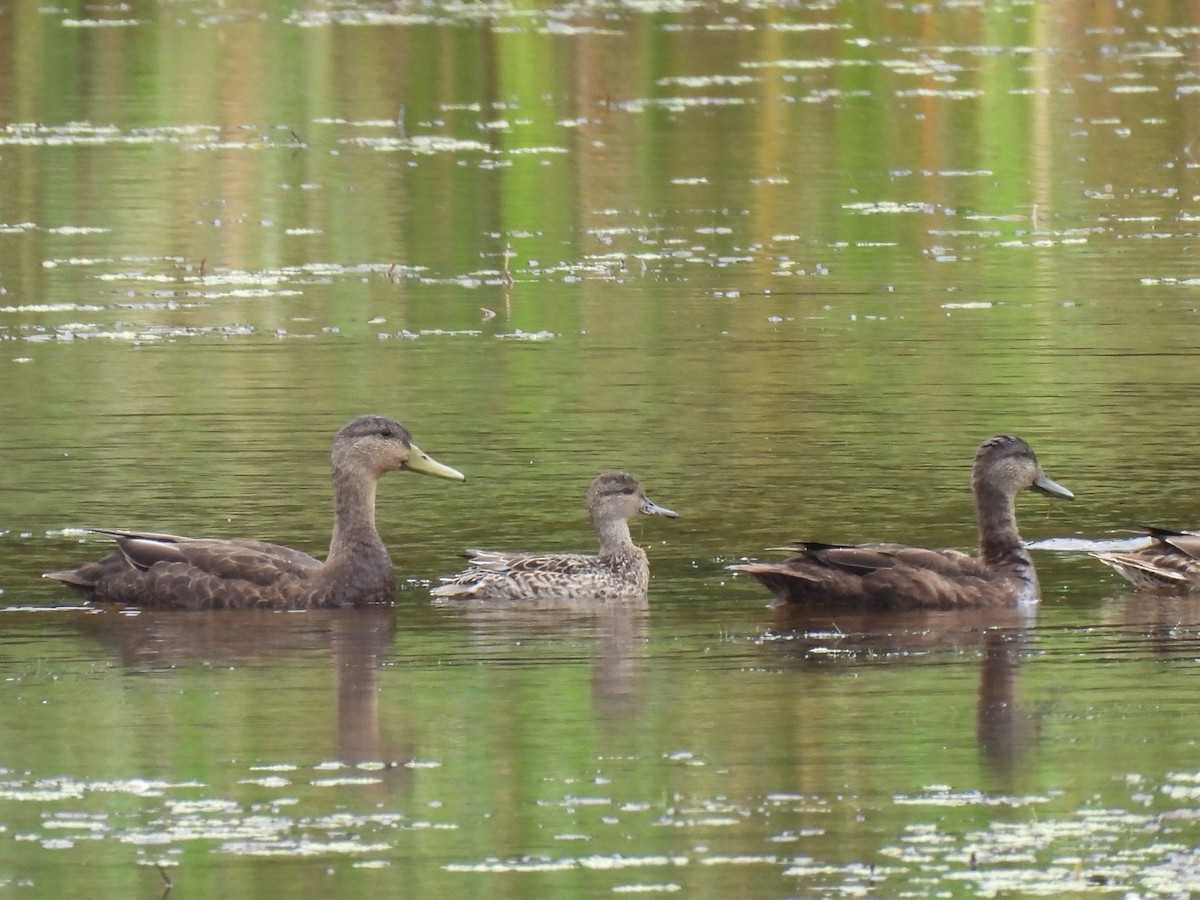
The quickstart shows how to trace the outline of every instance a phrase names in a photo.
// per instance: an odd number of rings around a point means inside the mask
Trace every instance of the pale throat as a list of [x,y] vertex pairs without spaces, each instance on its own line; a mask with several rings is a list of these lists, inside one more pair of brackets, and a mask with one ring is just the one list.
[[633,544],[628,523],[625,519],[619,518],[602,521],[593,520],[593,524],[599,538],[601,555],[611,555],[631,548]]

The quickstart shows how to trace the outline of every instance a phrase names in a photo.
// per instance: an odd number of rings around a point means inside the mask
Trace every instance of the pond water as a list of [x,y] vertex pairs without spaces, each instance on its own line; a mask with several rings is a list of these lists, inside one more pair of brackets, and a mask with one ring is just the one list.
[[[1076,502],[1019,501],[1025,538],[1078,549],[1142,523],[1200,527],[1192,397],[1198,362],[1200,23],[1187,4],[812,2],[513,4],[283,2],[40,5],[18,0],[0,11],[0,513],[0,895],[76,897],[479,896],[971,896],[1106,893],[1178,897],[1200,888],[1200,723],[1195,714],[1200,600],[1139,595],[1081,552],[1037,553],[1044,600],[1037,612],[794,618],[772,611],[760,586],[725,567],[797,538],[970,547],[975,539],[968,466],[981,438],[1018,432]],[[465,485],[395,474],[380,483],[378,521],[402,581],[395,608],[298,614],[170,614],[88,608],[39,575],[106,551],[87,525],[264,538],[322,554],[329,538],[328,446],[334,431],[362,411],[399,417],[426,451],[469,475]],[[464,548],[589,549],[582,497],[596,471],[627,468],[681,518],[633,524],[654,570],[648,609],[617,615],[472,613],[431,604],[428,586],[459,568]]]

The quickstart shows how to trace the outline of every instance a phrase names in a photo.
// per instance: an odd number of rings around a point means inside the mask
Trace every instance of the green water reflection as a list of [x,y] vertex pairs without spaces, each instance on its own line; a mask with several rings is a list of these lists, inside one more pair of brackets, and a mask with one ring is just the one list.
[[[148,895],[201,896],[781,896],[1099,892],[1180,895],[1197,885],[1193,683],[1200,620],[1189,601],[1137,598],[1086,559],[1038,555],[1045,602],[1037,616],[785,622],[772,615],[760,588],[723,567],[794,538],[971,546],[968,463],[981,437],[1015,430],[1079,499],[1074,505],[1019,504],[1025,537],[1104,536],[1145,521],[1197,528],[1191,399],[1196,372],[1196,20],[1184,4],[642,4],[135,3],[108,8],[15,1],[0,11],[0,592],[14,610],[0,614],[0,892],[77,897]],[[91,524],[267,539],[322,553],[329,539],[328,445],[336,428],[366,410],[400,417],[423,448],[470,475],[462,490],[397,474],[381,482],[378,521],[402,577],[397,609],[315,615],[169,616],[54,608],[72,599],[38,575],[98,555],[104,545],[73,530]],[[655,572],[648,614],[622,618],[467,615],[430,606],[427,585],[458,568],[463,548],[587,549],[591,541],[580,498],[604,468],[629,468],[682,517],[667,533],[634,525]]]

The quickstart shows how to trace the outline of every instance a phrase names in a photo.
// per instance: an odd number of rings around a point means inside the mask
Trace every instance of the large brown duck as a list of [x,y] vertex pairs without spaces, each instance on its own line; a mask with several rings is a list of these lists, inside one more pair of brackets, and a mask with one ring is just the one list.
[[730,566],[733,570],[749,572],[773,592],[778,603],[853,610],[915,609],[947,609],[1036,602],[1040,595],[1034,564],[1018,533],[1015,515],[1015,496],[1026,488],[1069,501],[1074,495],[1046,475],[1028,444],[1019,438],[1002,434],[982,442],[976,454],[972,479],[979,533],[978,557],[952,550],[931,550],[896,544],[842,546],[804,541],[788,548],[798,554],[778,563],[753,563]]
[[359,416],[338,432],[331,451],[335,519],[329,553],[323,562],[299,550],[256,540],[195,538],[148,532],[93,529],[116,539],[118,551],[75,569],[46,574],[83,594],[90,601],[175,609],[271,608],[290,609],[348,606],[392,601],[396,580],[391,560],[375,526],[376,481],[390,471],[405,470],[462,482],[466,476],[420,451],[403,425],[382,416]]

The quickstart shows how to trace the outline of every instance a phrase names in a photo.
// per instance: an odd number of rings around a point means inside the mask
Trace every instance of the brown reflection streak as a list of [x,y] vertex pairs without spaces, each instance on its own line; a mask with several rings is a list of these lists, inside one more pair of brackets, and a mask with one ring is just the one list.
[[336,758],[343,763],[378,762],[392,763],[412,757],[408,747],[398,747],[386,739],[380,725],[378,668],[395,635],[395,611],[387,606],[356,609],[283,613],[250,610],[192,613],[142,611],[132,616],[112,608],[78,617],[78,629],[97,638],[116,652],[122,666],[131,669],[162,669],[215,664],[245,666],[285,660],[298,654],[328,650],[332,658],[335,684],[336,718]]
[[831,647],[841,656],[860,657],[889,656],[889,665],[902,664],[905,656],[978,649],[981,653],[975,731],[980,754],[990,771],[1008,787],[1024,767],[1023,757],[1037,744],[1036,722],[1018,707],[1016,690],[1020,656],[1027,640],[1027,630],[1035,621],[1032,613],[1018,610],[998,611],[905,612],[831,616],[825,614],[817,615],[789,607],[777,608],[774,630],[787,638],[778,647],[789,656],[816,665],[822,658],[822,651]]
[[1102,609],[1101,622],[1105,625],[1143,631],[1150,639],[1146,644],[1163,658],[1174,658],[1182,654],[1190,654],[1200,630],[1200,600],[1194,593],[1179,595],[1142,591],[1123,594]]
[[350,763],[372,761],[395,762],[396,758],[388,750],[380,728],[378,671],[382,654],[390,648],[395,628],[395,612],[383,621],[379,618],[352,616],[339,617],[332,624],[331,641],[336,677],[338,759]]
[[597,713],[611,717],[625,717],[634,715],[642,709],[644,672],[638,664],[639,650],[643,652],[648,633],[648,615],[644,609],[610,610],[603,615],[599,624],[600,632],[599,648],[593,662],[591,679],[594,705]]
[[1019,708],[1016,688],[1020,656],[1026,641],[1024,633],[1018,630],[997,630],[984,631],[977,711],[977,737],[981,752],[995,773],[1011,784],[1023,767],[1022,756],[1037,740],[1036,720]]

